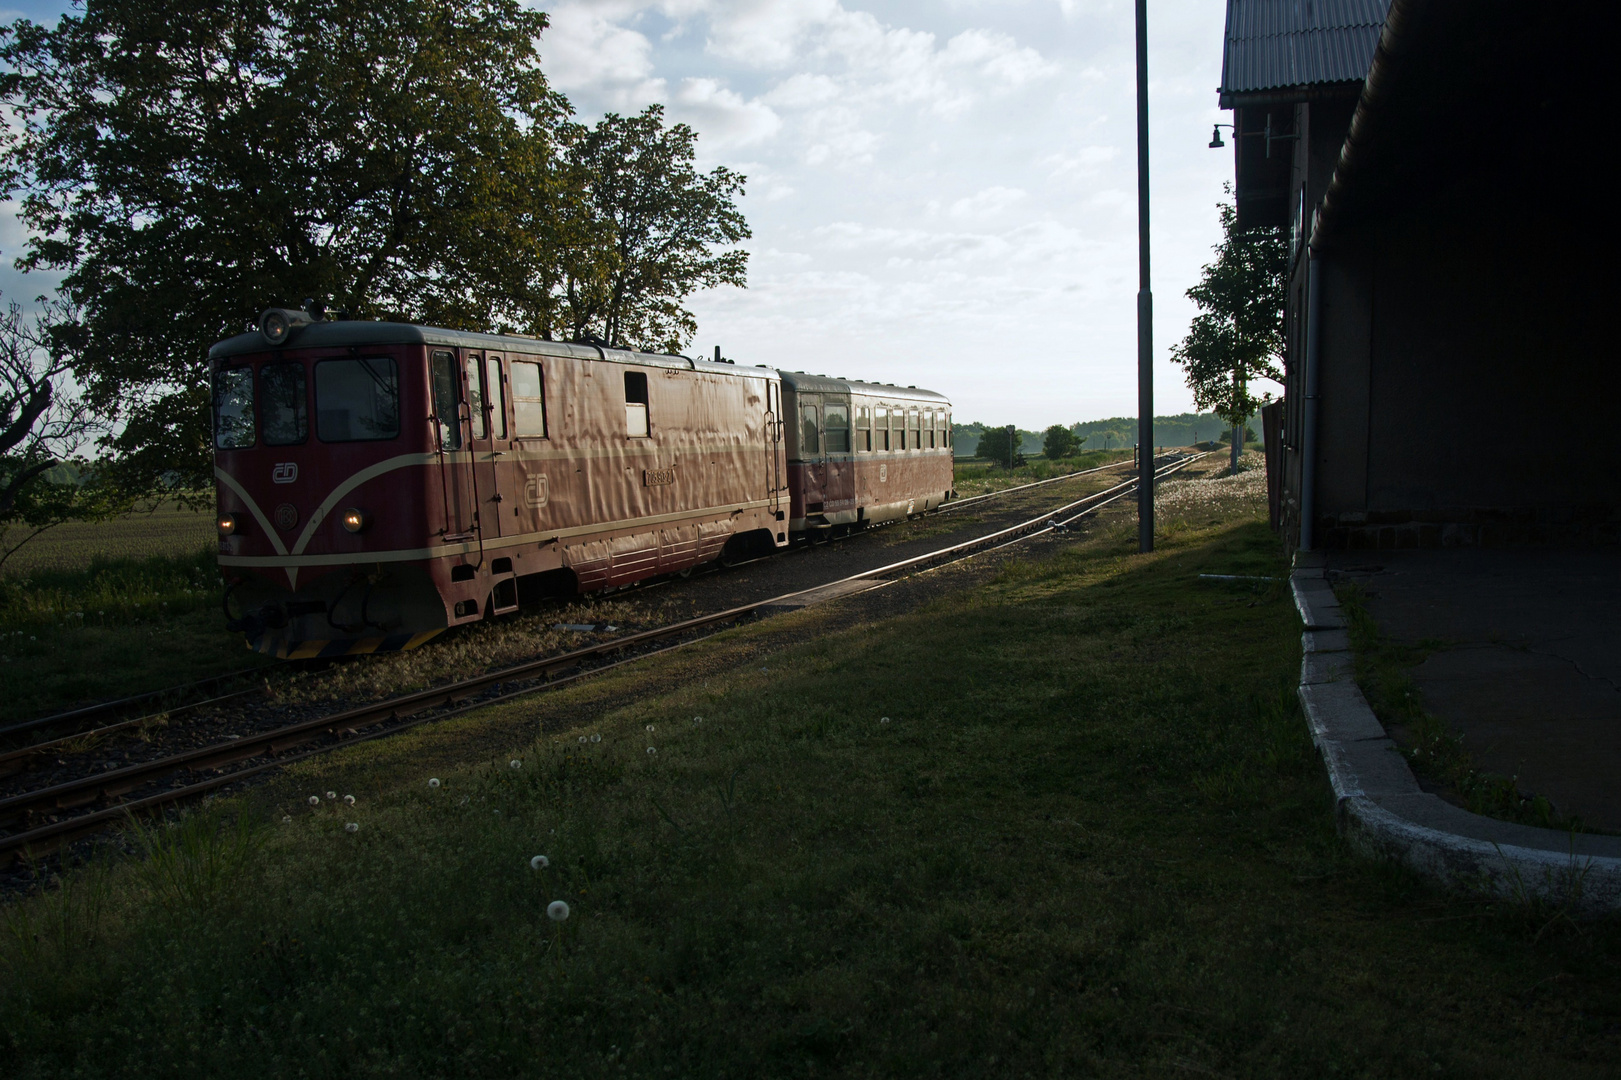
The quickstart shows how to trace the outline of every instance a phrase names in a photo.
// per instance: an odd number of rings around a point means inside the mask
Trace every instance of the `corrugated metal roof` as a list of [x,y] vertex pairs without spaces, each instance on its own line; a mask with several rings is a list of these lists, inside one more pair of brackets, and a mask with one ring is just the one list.
[[1368,72],[1390,0],[1228,0],[1221,93],[1223,97],[1274,89],[1362,80]]

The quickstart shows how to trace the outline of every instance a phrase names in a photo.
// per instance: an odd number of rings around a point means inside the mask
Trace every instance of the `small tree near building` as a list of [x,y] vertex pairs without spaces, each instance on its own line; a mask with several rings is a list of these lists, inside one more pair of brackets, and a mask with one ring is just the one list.
[[[1253,393],[1253,382],[1263,379],[1281,383],[1288,244],[1281,229],[1238,230],[1234,205],[1219,204],[1223,236],[1215,261],[1204,268],[1200,281],[1186,292],[1201,311],[1192,321],[1187,337],[1172,349],[1172,360],[1183,365],[1197,408],[1212,410],[1232,428],[1242,428],[1273,395]],[[1233,447],[1235,472],[1239,445]]]
[[1005,426],[986,429],[979,441],[975,451],[975,457],[986,458],[1006,466],[1015,467],[1024,464],[1024,457],[1019,451],[1019,437],[1016,428]]

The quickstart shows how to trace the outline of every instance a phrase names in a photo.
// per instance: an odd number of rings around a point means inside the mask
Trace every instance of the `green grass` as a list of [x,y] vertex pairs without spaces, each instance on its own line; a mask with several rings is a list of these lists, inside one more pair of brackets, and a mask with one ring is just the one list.
[[221,583],[213,550],[193,550],[190,554],[118,559],[96,557],[80,569],[38,569],[25,576],[0,578],[0,725],[88,702],[161,688],[264,662],[244,648],[241,635],[226,630],[221,609]]
[[[1151,557],[1135,556],[1125,529],[902,616],[806,640],[828,608],[789,614],[596,681],[304,765],[271,787],[145,835],[146,860],[108,859],[69,875],[61,890],[10,908],[0,949],[0,1050],[10,1076],[1006,1076],[1609,1076],[1621,1044],[1621,937],[1614,922],[1577,928],[1532,909],[1436,894],[1402,871],[1352,855],[1334,833],[1331,796],[1294,700],[1299,626],[1283,586],[1234,588],[1197,581],[1200,572],[1282,576],[1275,538],[1248,513],[1242,522],[1184,528]],[[544,914],[560,898],[573,908],[563,924]]]
[[1097,467],[1111,462],[1130,461],[1133,453],[1129,450],[1090,451],[1062,459],[1050,460],[1043,456],[1028,457],[1025,464],[1013,469],[981,459],[961,459],[954,462],[955,489],[963,497],[986,493],[1017,485],[1046,479],[1063,474]]
[[[187,556],[203,547],[213,548],[216,537],[212,512],[183,509],[171,501],[149,512],[141,512],[102,522],[71,522],[52,528],[26,543],[0,567],[5,578],[29,577],[44,571],[71,571],[83,569],[96,561],[142,560],[156,557]],[[23,529],[15,526],[5,539],[14,543],[22,538]]]

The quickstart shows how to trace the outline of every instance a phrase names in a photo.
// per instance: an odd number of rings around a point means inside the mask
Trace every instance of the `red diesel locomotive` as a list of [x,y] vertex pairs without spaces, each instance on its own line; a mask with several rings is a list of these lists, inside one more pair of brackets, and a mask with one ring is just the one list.
[[291,658],[411,648],[452,626],[514,611],[527,596],[596,591],[714,561],[724,553],[785,547],[795,534],[890,520],[937,507],[952,491],[949,402],[933,393],[670,356],[394,323],[316,320],[303,311],[269,310],[256,331],[227,339],[210,350],[221,565],[227,580],[226,616],[257,650]]

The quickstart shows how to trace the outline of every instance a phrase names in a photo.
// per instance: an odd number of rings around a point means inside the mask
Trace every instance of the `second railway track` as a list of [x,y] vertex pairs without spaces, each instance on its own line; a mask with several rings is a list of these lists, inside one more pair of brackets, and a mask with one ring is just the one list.
[[[36,855],[135,814],[196,797],[288,763],[344,745],[383,736],[560,685],[700,641],[765,609],[796,605],[816,593],[859,590],[865,584],[964,559],[1037,533],[1063,528],[1136,490],[1134,478],[978,536],[810,586],[546,657],[537,658],[441,686],[238,735],[133,764],[109,767],[0,798],[0,866],[21,853]],[[0,770],[19,757],[90,738],[81,734],[0,755]],[[1178,459],[1156,470],[1156,480],[1185,468],[1205,454]],[[989,495],[1008,494],[1101,470],[1058,477]],[[142,723],[140,717],[105,727],[95,734],[109,735]],[[183,776],[207,770],[216,774],[199,780]],[[237,699],[252,690],[219,696]]]

